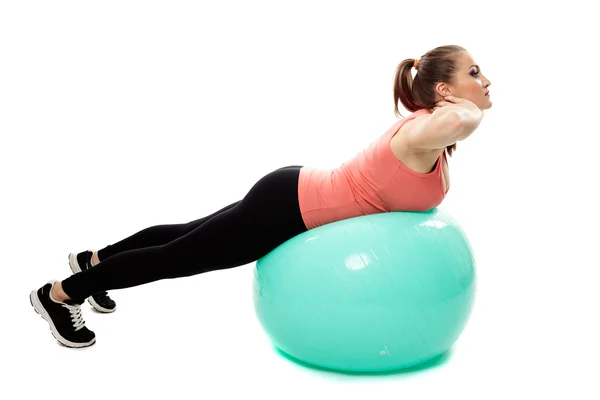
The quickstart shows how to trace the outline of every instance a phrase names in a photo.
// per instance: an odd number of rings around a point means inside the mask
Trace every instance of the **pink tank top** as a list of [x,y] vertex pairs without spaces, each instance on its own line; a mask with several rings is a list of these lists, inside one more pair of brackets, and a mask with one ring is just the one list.
[[300,172],[298,194],[301,213],[305,225],[309,229],[340,220],[363,215],[394,211],[426,211],[439,205],[445,197],[443,186],[442,159],[446,159],[446,150],[438,159],[434,170],[429,173],[420,173],[412,170],[403,164],[395,157],[390,148],[390,140],[402,125],[420,115],[431,112],[428,110],[419,110],[411,115],[394,123],[389,130],[352,159],[333,169],[326,169],[310,167],[303,167]]

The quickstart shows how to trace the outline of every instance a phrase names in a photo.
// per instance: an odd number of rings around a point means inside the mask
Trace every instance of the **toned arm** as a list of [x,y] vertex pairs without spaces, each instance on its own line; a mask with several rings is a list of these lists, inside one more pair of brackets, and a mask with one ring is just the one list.
[[421,116],[406,124],[401,131],[404,138],[405,142],[410,148],[420,150],[427,150],[442,149],[466,138],[477,128],[481,120],[482,115],[466,110],[462,106],[452,105],[437,109],[432,114]]

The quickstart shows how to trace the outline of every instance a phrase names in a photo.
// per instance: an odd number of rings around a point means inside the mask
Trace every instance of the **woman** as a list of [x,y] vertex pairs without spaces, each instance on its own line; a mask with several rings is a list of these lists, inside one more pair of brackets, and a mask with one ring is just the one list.
[[[491,107],[488,91],[490,84],[466,50],[458,46],[442,46],[428,52],[420,60],[406,59],[397,66],[394,87],[395,113],[399,116],[398,101],[413,114],[393,124],[390,129],[354,158],[334,169],[329,170],[297,166],[284,167],[266,175],[255,184],[243,199],[201,219],[184,224],[152,226],[97,252],[86,251],[68,256],[74,274],[61,282],[51,281],[29,295],[34,308],[50,325],[51,331],[58,341],[68,347],[85,347],[95,343],[96,335],[85,326],[80,306],[87,297],[98,311],[110,312],[115,310],[115,304],[107,295],[107,290],[127,288],[169,278],[177,278],[244,265],[257,260],[287,240],[309,229],[346,218],[389,211],[425,211],[440,205],[449,187],[449,178],[446,151],[452,156],[457,141],[466,139],[478,126],[485,110]],[[417,69],[413,80],[412,68]]]

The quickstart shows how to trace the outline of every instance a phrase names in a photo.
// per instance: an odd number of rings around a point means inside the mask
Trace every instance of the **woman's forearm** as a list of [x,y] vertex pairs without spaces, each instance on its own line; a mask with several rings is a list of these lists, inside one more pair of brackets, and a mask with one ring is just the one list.
[[[470,134],[474,132],[479,125],[483,117],[483,112],[477,108],[466,108],[460,105],[449,105],[435,110],[432,115],[432,118],[438,121],[440,125],[452,126],[456,130],[453,135],[457,141],[466,139]],[[452,121],[452,123],[448,125],[447,121]]]

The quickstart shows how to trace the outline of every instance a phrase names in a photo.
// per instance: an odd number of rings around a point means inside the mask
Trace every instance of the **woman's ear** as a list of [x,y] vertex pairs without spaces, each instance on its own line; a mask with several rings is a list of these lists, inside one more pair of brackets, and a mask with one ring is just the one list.
[[436,86],[436,94],[441,97],[448,96],[452,94],[447,84],[442,82],[443,83],[438,83]]

